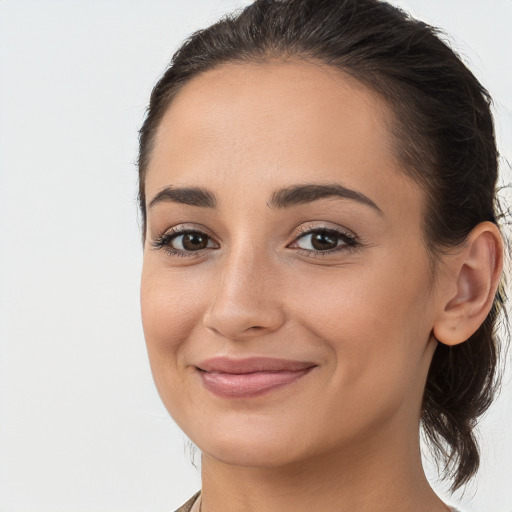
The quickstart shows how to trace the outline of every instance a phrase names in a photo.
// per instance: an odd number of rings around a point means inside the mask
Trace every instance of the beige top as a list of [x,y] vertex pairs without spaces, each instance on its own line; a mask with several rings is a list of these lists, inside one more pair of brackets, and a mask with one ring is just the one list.
[[199,491],[191,497],[188,501],[175,511],[176,512],[192,512],[192,509],[195,503],[198,499],[200,495],[200,491]]
[[[198,506],[194,507],[195,504],[199,504],[200,491],[199,491],[191,497],[187,502],[174,512],[198,512]],[[454,508],[449,508],[453,512],[459,512],[458,510]]]

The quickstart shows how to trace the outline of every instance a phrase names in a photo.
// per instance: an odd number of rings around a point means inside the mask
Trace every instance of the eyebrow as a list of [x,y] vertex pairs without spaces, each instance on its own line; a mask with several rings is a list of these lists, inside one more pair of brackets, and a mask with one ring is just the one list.
[[[348,188],[337,183],[327,184],[299,184],[276,190],[272,194],[267,206],[273,209],[289,208],[297,205],[306,204],[328,197],[338,197],[355,201],[370,207],[382,214],[382,210],[369,198],[360,192]],[[149,204],[149,209],[162,202],[171,202],[206,208],[217,208],[217,200],[215,194],[205,188],[193,186],[181,187],[167,186],[155,195]]]

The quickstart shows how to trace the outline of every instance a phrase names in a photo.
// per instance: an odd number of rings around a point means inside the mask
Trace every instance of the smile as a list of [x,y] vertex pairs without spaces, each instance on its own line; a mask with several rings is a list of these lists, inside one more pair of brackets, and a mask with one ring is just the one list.
[[233,399],[257,397],[292,383],[309,373],[316,365],[309,362],[292,361],[269,358],[254,358],[239,360],[224,358],[214,358],[201,363],[197,368],[203,384],[208,391],[220,397]]

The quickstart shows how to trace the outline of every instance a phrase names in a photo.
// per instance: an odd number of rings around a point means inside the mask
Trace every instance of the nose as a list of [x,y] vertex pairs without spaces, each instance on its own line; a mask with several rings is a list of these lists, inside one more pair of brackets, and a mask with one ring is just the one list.
[[268,256],[257,252],[254,243],[228,255],[211,268],[216,280],[211,302],[204,316],[204,326],[215,333],[231,340],[242,340],[264,335],[279,329],[285,321],[285,312],[281,301],[279,271],[275,263],[273,264]]

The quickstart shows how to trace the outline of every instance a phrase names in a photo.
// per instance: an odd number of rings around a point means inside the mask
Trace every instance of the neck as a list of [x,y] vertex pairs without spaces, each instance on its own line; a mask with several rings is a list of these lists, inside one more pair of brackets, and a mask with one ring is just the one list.
[[400,434],[402,429],[395,425],[395,435],[369,439],[362,439],[341,452],[333,452],[278,467],[243,467],[226,464],[206,454],[202,458],[202,512],[281,512],[288,509],[297,512],[310,512],[314,510],[325,512],[376,512],[407,512],[411,510],[435,512],[445,512],[449,510],[432,490],[423,472],[417,435],[408,444]]

